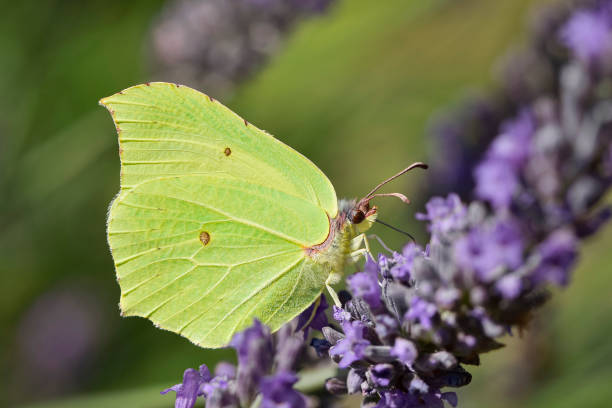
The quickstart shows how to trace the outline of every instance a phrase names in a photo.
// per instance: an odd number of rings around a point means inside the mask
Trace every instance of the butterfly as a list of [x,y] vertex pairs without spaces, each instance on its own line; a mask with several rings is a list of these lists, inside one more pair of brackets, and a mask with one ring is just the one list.
[[393,195],[408,201],[401,193],[375,194],[383,184],[415,167],[427,167],[421,163],[416,163],[382,183],[359,201],[338,200],[334,188],[323,172],[304,156],[242,118],[214,99],[186,86],[160,82],[133,86],[99,101],[111,112],[118,134],[121,164],[120,191],[110,205],[107,223],[108,240],[121,290],[120,305],[122,315],[147,317],[158,327],[175,332],[203,347],[213,348],[226,346],[236,332],[246,327],[256,318],[275,330],[304,311],[328,288],[336,304],[340,303],[331,286],[340,281],[345,265],[368,251],[364,233],[376,219],[377,209],[369,204],[372,198],[383,195]]

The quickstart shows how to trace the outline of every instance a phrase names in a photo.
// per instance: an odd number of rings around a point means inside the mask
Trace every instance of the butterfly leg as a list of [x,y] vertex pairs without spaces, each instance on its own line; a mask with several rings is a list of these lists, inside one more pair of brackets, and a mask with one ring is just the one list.
[[[373,259],[372,253],[370,247],[369,242],[365,233],[362,233],[354,238],[351,242],[351,256],[353,261],[357,261],[361,255],[369,255]],[[361,247],[363,243],[364,248]]]
[[343,306],[342,305],[336,292],[335,291],[328,282],[325,283],[326,287],[330,296],[334,302],[334,303],[336,306],[341,308]]
[[360,249],[353,251],[350,256],[351,256],[353,262],[357,262],[361,256],[362,256],[366,257],[369,253],[366,248],[360,248]]
[[374,238],[378,241],[381,246],[388,252],[392,254],[394,251],[391,250],[378,235],[374,234],[370,234],[369,237]]
[[298,331],[304,329],[310,325],[317,313],[319,306],[320,306],[322,297],[320,295],[315,302],[314,301],[312,311],[307,321],[300,327],[298,327]]

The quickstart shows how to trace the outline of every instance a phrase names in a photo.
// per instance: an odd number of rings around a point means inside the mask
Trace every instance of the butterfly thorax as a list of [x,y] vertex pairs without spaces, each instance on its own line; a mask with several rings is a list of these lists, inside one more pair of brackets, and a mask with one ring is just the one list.
[[353,240],[368,229],[373,221],[372,217],[358,224],[353,223],[351,214],[354,210],[356,201],[351,200],[340,200],[338,205],[339,209],[338,214],[335,218],[330,219],[330,228],[328,236],[322,243],[306,248],[306,252],[315,263],[322,264],[329,268],[329,272],[338,275],[338,280],[340,279],[347,264],[352,259],[351,255],[356,248],[353,247]]

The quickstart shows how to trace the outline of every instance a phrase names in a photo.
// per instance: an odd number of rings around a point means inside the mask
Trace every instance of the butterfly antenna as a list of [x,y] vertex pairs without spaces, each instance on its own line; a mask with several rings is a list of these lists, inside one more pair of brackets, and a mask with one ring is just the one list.
[[418,168],[427,169],[428,165],[424,163],[420,162],[416,162],[394,175],[385,180],[379,184],[373,189],[363,198],[359,201],[356,207],[360,208],[363,206],[367,206],[370,200],[376,197],[391,196],[398,198],[407,204],[410,203],[409,199],[404,195],[400,193],[379,193],[375,194],[378,190],[386,184],[413,169]]
[[424,163],[420,162],[416,162],[394,175],[385,180],[379,184],[368,193],[364,198],[369,198],[373,196],[374,193],[386,184],[413,169],[418,168],[427,169],[428,165]]
[[374,221],[381,224],[395,231],[403,234],[407,236],[416,244],[416,241],[414,237],[409,233],[384,222],[377,218]]

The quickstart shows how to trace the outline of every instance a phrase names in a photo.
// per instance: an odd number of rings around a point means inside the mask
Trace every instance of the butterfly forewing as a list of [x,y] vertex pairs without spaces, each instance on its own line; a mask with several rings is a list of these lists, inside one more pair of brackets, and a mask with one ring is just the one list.
[[111,112],[118,131],[122,164],[121,180],[123,189],[129,189],[142,182],[164,176],[188,174],[221,174],[266,186],[273,186],[277,189],[307,200],[323,208],[332,219],[337,214],[337,200],[333,187],[325,175],[311,162],[299,153],[243,119],[217,101],[188,87],[165,83],[151,83],[132,87],[100,101]]

